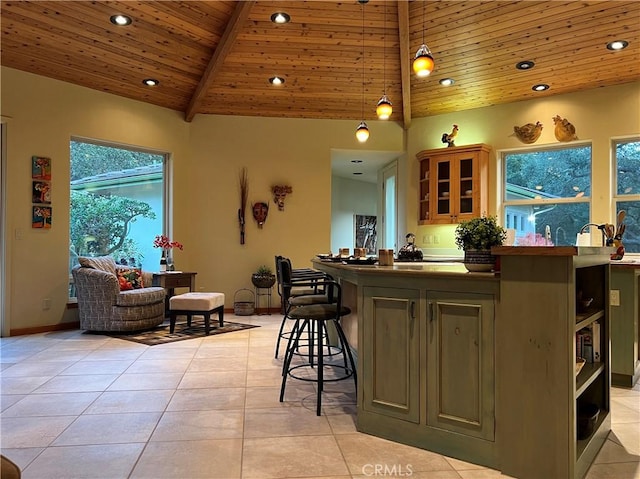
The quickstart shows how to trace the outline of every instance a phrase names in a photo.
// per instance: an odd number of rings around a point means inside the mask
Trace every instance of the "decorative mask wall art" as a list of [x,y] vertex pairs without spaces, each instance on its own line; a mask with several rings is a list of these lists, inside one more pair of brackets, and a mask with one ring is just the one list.
[[284,202],[286,195],[292,193],[292,187],[285,185],[277,185],[272,187],[272,192],[274,195],[274,203],[277,203],[279,211],[284,211]]
[[253,217],[258,224],[258,226],[261,230],[265,222],[268,214],[269,207],[267,203],[263,202],[258,202],[252,205]]

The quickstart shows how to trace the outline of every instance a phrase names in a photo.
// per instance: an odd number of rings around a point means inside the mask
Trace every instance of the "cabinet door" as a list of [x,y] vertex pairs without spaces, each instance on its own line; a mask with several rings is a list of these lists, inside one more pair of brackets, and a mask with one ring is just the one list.
[[456,173],[455,180],[455,200],[456,202],[454,212],[456,222],[466,221],[475,216],[479,216],[478,207],[480,192],[479,190],[480,186],[477,180],[478,176],[476,172],[477,159],[477,154],[473,153],[456,155],[455,160]]
[[426,332],[428,357],[427,376],[427,425],[488,440],[494,440],[495,407],[494,392],[494,299],[492,295],[465,293],[429,291],[427,295],[428,317]]
[[424,223],[430,219],[430,201],[431,197],[430,190],[430,163],[429,159],[423,159],[420,163],[419,198],[419,221]]
[[456,187],[455,170],[455,164],[452,160],[452,156],[432,158],[431,170],[433,175],[432,186],[432,198],[431,223],[450,223],[454,222],[454,207],[456,202],[453,198],[454,191],[451,191]]
[[401,419],[415,423],[419,423],[419,310],[419,291],[392,288],[364,287],[364,308],[362,324],[363,332],[363,341],[360,345],[363,377],[360,381],[363,387],[362,405],[365,410]]

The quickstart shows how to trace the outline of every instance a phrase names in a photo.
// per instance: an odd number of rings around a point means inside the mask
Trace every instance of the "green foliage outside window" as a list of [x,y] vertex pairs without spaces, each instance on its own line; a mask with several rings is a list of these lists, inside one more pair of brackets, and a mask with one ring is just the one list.
[[115,260],[135,258],[137,265],[142,260],[134,242],[127,238],[131,225],[139,217],[154,219],[156,216],[147,203],[118,196],[99,195],[87,192],[71,191],[71,200],[70,231],[71,244],[77,255],[113,255]]

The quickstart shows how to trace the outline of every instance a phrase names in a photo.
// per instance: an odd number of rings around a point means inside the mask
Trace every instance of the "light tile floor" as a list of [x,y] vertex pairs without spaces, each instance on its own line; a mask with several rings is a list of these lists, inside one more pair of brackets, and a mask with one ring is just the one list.
[[[286,402],[278,402],[281,360],[272,358],[280,316],[267,316],[236,317],[227,314],[227,320],[261,325],[253,329],[151,347],[101,335],[84,334],[80,331],[54,332],[1,339],[1,452],[22,467],[24,479],[125,478],[182,479],[211,478],[365,478],[375,476],[375,466],[384,468],[378,475],[409,477],[420,479],[472,479],[504,477],[497,471],[357,432],[354,425],[355,392],[352,380],[328,386],[323,401],[323,416],[316,417],[314,385],[291,380],[287,383]],[[612,432],[589,472],[588,478],[640,479],[640,384],[632,389],[612,389]]]

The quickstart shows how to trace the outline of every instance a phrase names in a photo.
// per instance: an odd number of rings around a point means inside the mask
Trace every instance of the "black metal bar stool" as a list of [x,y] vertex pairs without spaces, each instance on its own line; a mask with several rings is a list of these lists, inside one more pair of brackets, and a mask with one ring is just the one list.
[[[352,377],[357,386],[356,366],[347,340],[340,323],[340,318],[351,313],[350,309],[342,305],[340,284],[333,280],[319,281],[327,288],[327,293],[331,302],[292,307],[287,316],[295,322],[293,332],[288,339],[283,366],[283,373],[280,397],[282,403],[284,399],[287,377],[291,377],[299,380],[317,383],[317,415],[321,416],[321,402],[324,383],[344,380]],[[297,356],[302,360],[307,361],[300,364],[291,364],[298,350],[301,337],[305,331],[310,332],[308,340],[308,354]],[[333,325],[337,334],[337,345],[333,346],[329,343],[329,336],[326,332],[328,323]],[[298,371],[303,368],[307,370],[315,370],[315,375],[302,376]],[[325,374],[325,369],[330,369],[337,374],[327,377]],[[336,357],[341,353],[342,362],[335,362]],[[331,348],[336,348],[336,353]]]
[[289,313],[291,309],[300,306],[325,303],[331,302],[326,294],[325,287],[317,283],[321,280],[331,279],[331,277],[325,273],[309,269],[299,270],[297,277],[294,277],[294,270],[289,259],[281,256],[276,256],[276,273],[278,284],[278,291],[282,298],[284,307],[283,318],[279,330],[276,344],[274,357],[278,359],[281,339],[288,340],[291,335],[295,333],[296,322],[291,330],[285,330],[285,326],[290,320]]

